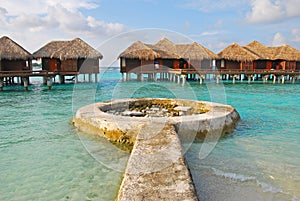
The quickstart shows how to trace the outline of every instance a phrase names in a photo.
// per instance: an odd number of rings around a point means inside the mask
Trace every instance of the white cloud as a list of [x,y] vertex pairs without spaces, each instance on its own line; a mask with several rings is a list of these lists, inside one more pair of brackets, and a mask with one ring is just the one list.
[[272,46],[279,46],[285,44],[286,44],[286,39],[283,34],[278,32],[279,33],[276,33],[273,39]]
[[204,12],[210,12],[216,10],[221,10],[229,8],[234,8],[239,7],[243,5],[248,1],[246,0],[187,0],[181,5],[185,8],[197,10]]
[[40,47],[43,43],[49,42],[50,40],[63,39],[71,39],[75,37],[80,37],[84,39],[90,38],[92,40],[96,38],[101,38],[105,39],[120,32],[124,31],[124,25],[119,23],[112,23],[103,21],[91,16],[85,16],[79,9],[92,9],[99,6],[90,0],[65,0],[60,4],[60,0],[47,0],[43,1],[29,0],[1,0],[0,11],[0,29],[2,35],[7,35],[18,41],[23,41],[21,42],[32,48],[31,50],[35,50]]
[[5,21],[6,17],[7,11],[5,8],[0,7],[0,24],[5,23],[6,19]]
[[215,35],[219,34],[219,31],[209,31],[201,33],[202,36],[206,36]]
[[248,13],[247,18],[248,22],[253,23],[258,23],[271,22],[283,20],[292,17],[300,17],[300,11],[299,13],[298,9],[300,6],[300,1],[298,0],[251,0],[251,11],[252,12]]
[[292,42],[300,43],[300,29],[295,28],[294,29],[293,28],[291,32],[292,36]]
[[30,14],[43,14],[47,12],[48,6],[54,6],[58,4],[62,5],[65,8],[72,11],[77,10],[80,8],[88,9],[92,9],[98,7],[98,6],[94,1],[88,0],[63,0],[65,1],[57,0],[45,0],[41,1],[33,0],[1,0],[1,7],[5,7],[7,11],[9,16],[16,16],[22,14],[24,14],[30,12]]

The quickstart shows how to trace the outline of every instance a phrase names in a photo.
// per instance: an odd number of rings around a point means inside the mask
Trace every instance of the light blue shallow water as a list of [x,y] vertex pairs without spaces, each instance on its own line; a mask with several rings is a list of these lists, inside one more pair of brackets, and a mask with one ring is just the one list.
[[155,97],[197,99],[219,102],[233,105],[241,115],[242,121],[229,137],[220,139],[213,151],[204,159],[198,159],[202,143],[193,143],[186,155],[198,192],[203,200],[297,200],[300,196],[300,103],[299,99],[300,93],[299,85],[245,84],[209,84],[201,86],[196,82],[191,82],[185,86],[167,82],[149,83],[129,82],[125,83],[119,82],[120,76],[117,70],[108,70],[102,78],[99,84],[55,85],[51,91],[46,90],[46,86],[36,85],[30,86],[29,92],[23,92],[23,87],[5,87],[0,96],[0,200],[114,200],[120,183],[128,155],[114,147],[105,140],[77,132],[71,124],[72,115],[80,107],[93,102],[126,97]]

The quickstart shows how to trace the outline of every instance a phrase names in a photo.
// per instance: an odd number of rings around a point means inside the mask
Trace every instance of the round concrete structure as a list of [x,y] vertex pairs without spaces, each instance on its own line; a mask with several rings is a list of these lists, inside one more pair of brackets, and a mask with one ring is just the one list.
[[[157,122],[157,125],[162,125],[162,123],[169,123],[175,125],[177,131],[180,137],[190,141],[205,139],[209,135],[223,135],[225,134],[234,128],[240,117],[234,108],[228,105],[202,101],[175,99],[141,98],[143,99],[122,99],[92,104],[81,108],[78,110],[73,120],[74,125],[80,130],[105,137],[112,142],[133,145],[140,130],[147,125]],[[137,108],[149,108],[151,111],[151,106],[166,111],[167,109],[169,114],[177,108],[178,114],[166,115],[162,116],[156,115],[143,115],[138,111],[134,110]],[[153,127],[153,129],[160,130],[160,127]]]
[[232,106],[225,105],[208,102],[187,100],[169,99],[159,99],[145,98],[143,99],[124,99],[98,103],[86,106],[78,110],[73,120],[74,125],[81,130],[87,132],[106,137],[109,141],[120,143],[125,143],[133,146],[132,152],[128,161],[123,180],[116,200],[120,201],[135,200],[174,200],[197,201],[198,197],[187,165],[185,161],[184,154],[192,142],[196,139],[204,139],[210,141],[216,141],[225,133],[233,129],[239,119],[239,115]]

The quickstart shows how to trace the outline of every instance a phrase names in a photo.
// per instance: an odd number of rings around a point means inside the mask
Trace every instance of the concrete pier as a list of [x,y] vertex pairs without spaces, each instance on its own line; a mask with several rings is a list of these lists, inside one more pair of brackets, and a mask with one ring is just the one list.
[[[179,200],[193,201],[198,199],[189,170],[184,158],[184,153],[189,145],[195,140],[208,138],[216,140],[224,134],[230,132],[236,125],[240,117],[233,107],[215,103],[201,101],[174,99],[157,99],[146,98],[142,99],[124,99],[92,104],[79,109],[73,119],[73,123],[79,130],[104,137],[113,142],[117,143],[133,145],[132,152],[128,162],[124,176],[118,195],[117,201],[138,200]],[[148,108],[149,112],[143,115],[144,108]],[[162,116],[158,116],[158,113],[151,113],[154,111],[162,112]],[[181,113],[177,110],[183,110],[187,112]],[[168,116],[174,113],[174,116]]]
[[180,201],[184,200],[189,201],[194,201],[198,200],[194,186],[182,152],[180,141],[176,133],[174,125],[168,124],[158,126],[162,128],[157,134],[155,129],[151,129],[151,126],[149,125],[142,129],[137,136],[134,148],[129,159],[125,174],[117,198],[118,201],[138,200],[176,200]]

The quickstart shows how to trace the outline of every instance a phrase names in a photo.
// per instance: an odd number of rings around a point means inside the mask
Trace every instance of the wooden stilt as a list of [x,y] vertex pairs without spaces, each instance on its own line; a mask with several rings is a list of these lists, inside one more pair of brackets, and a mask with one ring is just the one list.
[[47,82],[48,90],[51,90],[52,88],[52,78],[51,77],[47,77]]
[[27,77],[23,77],[23,83],[25,92],[26,91],[28,90],[28,78]]
[[180,76],[182,77],[182,85],[184,86],[186,82],[187,76],[185,75]]
[[94,74],[95,78],[95,83],[98,83],[98,74],[96,73]]
[[0,91],[4,90],[3,89],[3,77],[1,77],[0,80]]

